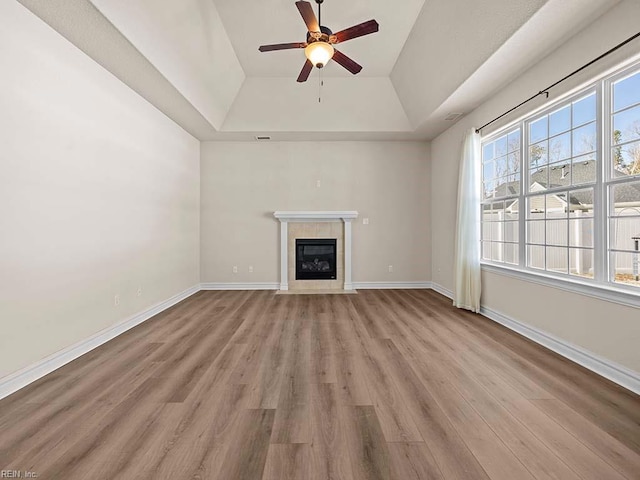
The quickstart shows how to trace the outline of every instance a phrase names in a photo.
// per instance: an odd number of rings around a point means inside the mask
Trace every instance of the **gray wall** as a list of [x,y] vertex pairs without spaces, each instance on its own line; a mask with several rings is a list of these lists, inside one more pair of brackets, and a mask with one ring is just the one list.
[[[428,145],[424,143],[404,142],[291,142],[257,143],[208,142],[203,144],[201,171],[202,217],[201,268],[203,282],[279,282],[280,227],[272,212],[278,210],[358,210],[361,216],[353,224],[353,282],[401,282],[430,280],[429,179]],[[364,217],[370,220],[369,226],[361,224]],[[231,273],[234,265],[238,266],[238,274]],[[247,272],[249,265],[254,267],[254,273]],[[393,272],[389,274],[388,265],[393,265]]]
[[[199,142],[16,2],[0,2],[0,112],[0,314],[0,378],[92,335],[199,283]],[[114,295],[120,295],[120,305],[114,306]]]

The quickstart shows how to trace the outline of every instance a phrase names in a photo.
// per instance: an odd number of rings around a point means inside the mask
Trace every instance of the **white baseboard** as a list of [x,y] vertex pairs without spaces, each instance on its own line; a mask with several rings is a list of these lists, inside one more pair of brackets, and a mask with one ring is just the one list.
[[[577,346],[546,332],[525,324],[487,307],[481,306],[480,314],[504,326],[517,333],[526,337],[544,347],[549,349],[605,378],[640,395],[640,374],[609,360],[598,356],[581,347]],[[434,283],[432,289],[448,297],[453,299],[453,292],[439,285]]]
[[581,347],[572,344],[541,330],[508,317],[496,311],[482,306],[480,313],[486,317],[516,332],[582,366],[640,395],[640,374],[609,360],[598,356]]
[[[201,283],[201,290],[280,290],[280,284],[267,282],[263,283],[246,283],[239,282],[235,283]],[[352,282],[352,289],[427,289],[431,288],[431,282]]]
[[53,354],[33,364],[0,379],[0,399],[5,397],[46,375],[136,326],[196,293],[200,290],[200,286],[196,285],[184,291],[137,314],[99,332],[86,339]]
[[235,283],[202,283],[199,287],[203,290],[276,290],[280,289],[280,283],[274,282],[252,283],[244,283],[239,282]]
[[432,286],[431,288],[435,291],[451,299],[453,299],[453,292],[450,290],[434,282],[432,282]]
[[428,289],[432,288],[432,282],[353,282],[353,288],[357,290],[366,289]]

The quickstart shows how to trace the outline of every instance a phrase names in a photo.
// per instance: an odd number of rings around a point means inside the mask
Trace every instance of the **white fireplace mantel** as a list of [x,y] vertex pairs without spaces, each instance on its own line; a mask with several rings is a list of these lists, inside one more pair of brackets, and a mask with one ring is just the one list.
[[351,251],[352,249],[352,237],[351,222],[358,217],[358,211],[276,211],[273,216],[281,222],[281,269],[280,290],[288,290],[288,222],[329,222],[344,221],[344,290],[353,290],[351,271],[352,259]]

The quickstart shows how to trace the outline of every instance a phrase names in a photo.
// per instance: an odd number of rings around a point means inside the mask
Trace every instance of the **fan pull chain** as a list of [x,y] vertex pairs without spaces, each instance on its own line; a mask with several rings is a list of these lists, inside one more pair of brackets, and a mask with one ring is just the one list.
[[321,102],[322,88],[324,84],[323,77],[323,70],[321,69],[319,69],[319,95],[318,99],[320,104]]

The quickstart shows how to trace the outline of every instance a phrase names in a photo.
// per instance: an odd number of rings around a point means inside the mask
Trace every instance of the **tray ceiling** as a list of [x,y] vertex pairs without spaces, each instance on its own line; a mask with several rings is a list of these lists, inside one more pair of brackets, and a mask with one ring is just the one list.
[[[381,24],[378,33],[346,42],[338,48],[365,67],[356,77],[331,62],[324,70],[323,102],[319,103],[318,73],[316,69],[305,86],[295,81],[305,59],[302,50],[259,53],[258,45],[304,40],[305,28],[293,0],[262,0],[256,3],[227,0],[17,0],[200,140],[251,140],[256,133],[271,135],[274,140],[335,139],[431,139],[453,124],[444,120],[450,111],[469,112],[505,84],[517,77],[620,0],[485,0],[476,3],[465,0],[324,0],[321,22],[335,31],[374,18]],[[491,72],[498,67],[500,76]]]

